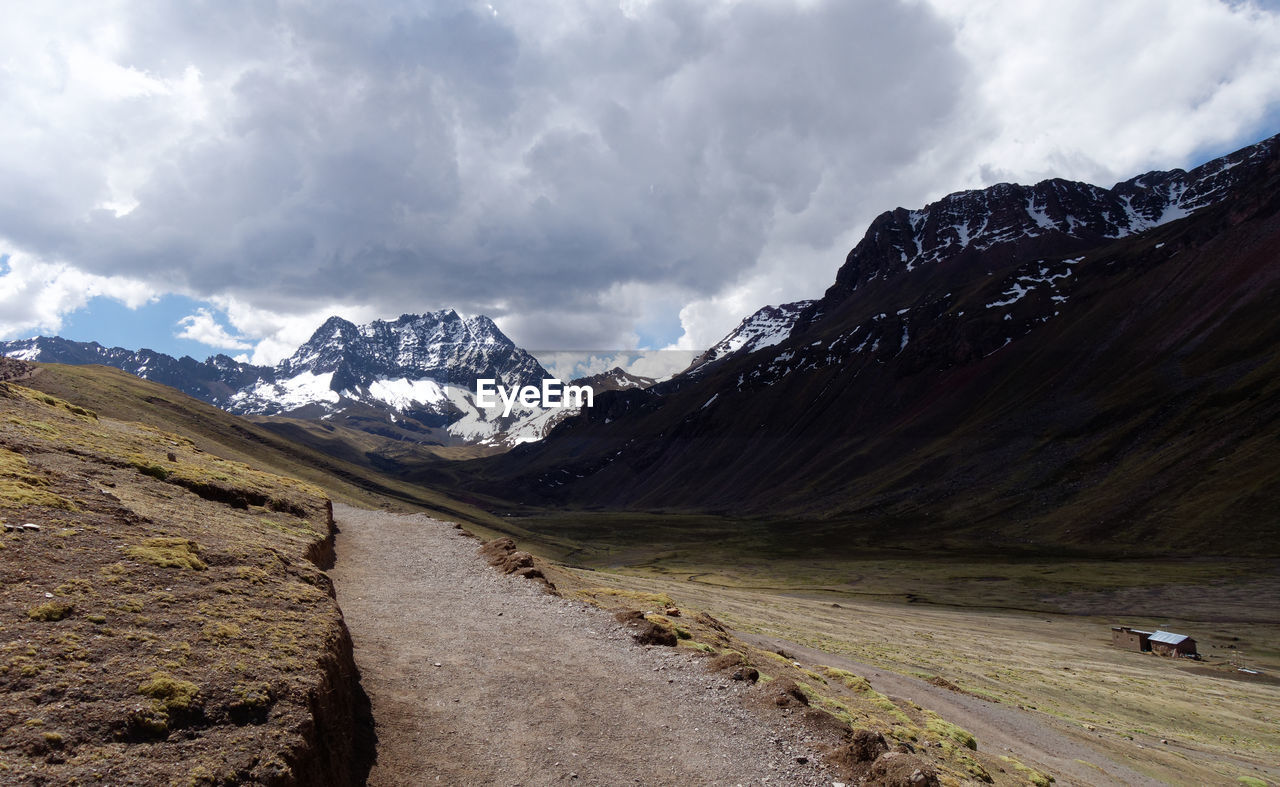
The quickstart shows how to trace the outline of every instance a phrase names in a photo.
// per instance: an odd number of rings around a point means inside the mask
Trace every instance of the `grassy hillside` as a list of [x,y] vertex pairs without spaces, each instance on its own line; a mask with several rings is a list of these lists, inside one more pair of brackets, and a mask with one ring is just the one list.
[[395,480],[376,469],[380,463],[389,469],[420,466],[437,460],[430,449],[415,447],[336,427],[332,433],[313,423],[261,419],[256,423],[227,413],[166,386],[147,381],[111,367],[39,364],[24,386],[81,404],[103,415],[136,421],[187,437],[205,452],[312,482],[321,487],[335,500],[368,506],[398,505],[407,509],[428,511],[482,525],[493,519],[478,508],[422,486]]
[[13,382],[0,382],[0,585],[0,778],[2,782],[223,784],[238,782],[348,784],[359,782],[372,754],[366,702],[358,686],[350,640],[322,568],[333,560],[331,502],[320,488],[216,455],[190,438],[135,421],[121,420]]

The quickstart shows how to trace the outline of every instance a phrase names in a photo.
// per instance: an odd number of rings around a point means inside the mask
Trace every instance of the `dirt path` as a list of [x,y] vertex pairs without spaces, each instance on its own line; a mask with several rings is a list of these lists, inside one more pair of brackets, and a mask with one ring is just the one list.
[[476,556],[477,543],[445,523],[422,516],[396,515],[338,506],[337,566],[332,573],[377,724],[378,759],[369,777],[370,785],[467,784],[830,785],[801,731],[770,727],[736,701],[743,686],[710,674],[694,656],[668,648],[640,648],[608,613],[545,594],[537,583],[498,574]]
[[918,679],[776,638],[736,632],[738,637],[754,645],[771,651],[781,647],[805,661],[846,669],[866,677],[875,689],[889,696],[909,699],[972,732],[986,752],[1009,752],[1025,763],[1035,765],[1053,774],[1058,784],[1097,785],[1159,785],[1164,784],[1111,759],[1093,747],[1028,712],[943,688]]

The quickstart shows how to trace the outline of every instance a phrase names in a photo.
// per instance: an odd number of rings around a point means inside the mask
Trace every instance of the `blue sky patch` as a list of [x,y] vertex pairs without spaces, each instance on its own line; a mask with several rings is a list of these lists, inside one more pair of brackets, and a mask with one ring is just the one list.
[[178,338],[180,320],[202,308],[210,310],[218,317],[218,321],[230,330],[221,314],[206,303],[180,295],[166,295],[156,301],[136,309],[129,309],[117,300],[105,297],[94,298],[83,308],[65,316],[62,329],[56,333],[70,340],[98,343],[108,347],[117,346],[131,350],[150,349],[178,357],[188,355],[200,361],[220,352],[230,355],[240,352],[211,347],[195,341]]

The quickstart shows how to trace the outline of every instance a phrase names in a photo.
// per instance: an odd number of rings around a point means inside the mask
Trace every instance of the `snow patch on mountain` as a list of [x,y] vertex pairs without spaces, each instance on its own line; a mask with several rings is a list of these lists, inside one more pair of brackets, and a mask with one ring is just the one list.
[[41,354],[40,349],[33,338],[27,341],[33,342],[31,346],[6,353],[8,357],[31,362],[37,361]]
[[730,356],[743,355],[777,345],[789,338],[801,313],[814,303],[811,299],[774,306],[765,306],[746,318],[732,331],[700,356],[685,370],[685,374],[705,372],[711,365],[722,361]]
[[406,377],[397,379],[381,379],[373,381],[368,387],[368,398],[378,401],[397,411],[402,411],[426,405],[435,405],[449,400],[448,395],[439,383],[431,379],[413,380]]
[[310,372],[302,372],[292,377],[273,381],[260,380],[254,386],[231,397],[229,409],[234,412],[257,415],[294,410],[313,404],[325,404],[336,405],[342,397],[332,388],[333,373],[317,374]]

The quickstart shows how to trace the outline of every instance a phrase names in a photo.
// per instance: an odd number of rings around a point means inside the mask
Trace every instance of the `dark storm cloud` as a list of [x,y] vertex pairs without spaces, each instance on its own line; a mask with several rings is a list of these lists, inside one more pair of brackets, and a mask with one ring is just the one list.
[[[921,5],[844,1],[811,3],[637,3],[631,16],[604,3],[496,5],[497,14],[483,3],[321,4],[217,3],[193,13],[188,3],[127,8],[114,20],[121,41],[114,62],[169,86],[91,107],[41,144],[49,165],[7,171],[10,197],[0,201],[2,234],[29,252],[63,259],[91,273],[141,278],[201,294],[230,296],[275,308],[338,301],[370,304],[387,313],[445,307],[502,315],[575,309],[611,331],[632,319],[609,300],[618,285],[675,288],[691,296],[710,295],[752,267],[778,216],[802,216],[799,240],[821,246],[849,228],[849,210],[840,198],[910,162],[950,116],[965,72],[944,28]],[[125,215],[95,208],[119,180],[138,205]],[[51,68],[73,62],[51,37]]]

